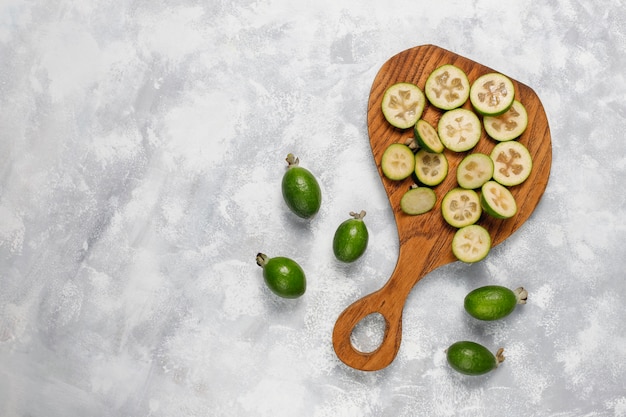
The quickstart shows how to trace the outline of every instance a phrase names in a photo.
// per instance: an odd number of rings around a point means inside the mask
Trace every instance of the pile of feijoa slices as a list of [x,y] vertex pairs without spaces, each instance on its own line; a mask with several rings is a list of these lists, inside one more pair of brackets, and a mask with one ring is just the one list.
[[[491,237],[485,228],[476,224],[483,212],[500,219],[512,218],[517,212],[517,204],[509,188],[525,181],[532,170],[532,158],[527,148],[517,140],[528,126],[528,116],[524,105],[515,98],[515,86],[507,76],[496,72],[484,74],[471,83],[463,69],[451,64],[445,64],[431,72],[423,89],[411,82],[399,82],[388,87],[383,96],[382,111],[386,120],[397,129],[413,129],[414,136],[409,142],[390,144],[382,155],[381,168],[384,175],[391,180],[402,181],[410,177],[415,181],[401,200],[401,209],[408,215],[419,215],[431,211],[436,205],[437,197],[433,189],[449,175],[456,175],[457,185],[442,196],[441,213],[447,223],[458,229],[452,241],[452,251],[459,260],[470,263],[484,259],[491,247]],[[497,142],[490,155],[472,151],[481,139],[483,126],[489,138]],[[427,102],[442,113],[436,127],[421,117]],[[451,152],[465,153],[455,172],[450,174],[448,161],[444,152],[447,148]],[[462,107],[469,99],[473,111]]]

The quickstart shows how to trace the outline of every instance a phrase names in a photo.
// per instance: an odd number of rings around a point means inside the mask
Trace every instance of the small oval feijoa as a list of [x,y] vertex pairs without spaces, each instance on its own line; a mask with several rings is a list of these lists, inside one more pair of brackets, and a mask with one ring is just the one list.
[[280,297],[292,299],[302,296],[306,290],[306,277],[304,272],[300,265],[292,259],[285,257],[277,257],[271,258],[262,253],[258,253],[256,257],[256,261],[259,266],[263,268],[263,275],[265,283],[272,292]]
[[505,317],[512,313],[518,304],[525,304],[527,299],[528,293],[522,286],[513,291],[506,287],[495,285],[487,285],[473,290],[467,294],[464,300],[464,309],[474,318],[487,321],[497,320]]
[[367,247],[369,236],[368,230],[363,220],[366,212],[362,210],[360,213],[350,212],[352,218],[344,221],[340,224],[335,233],[333,240],[333,251],[337,259],[347,263],[354,262],[363,255]]
[[287,157],[288,168],[283,177],[282,182],[282,194],[285,202],[291,211],[301,218],[307,219],[312,217],[317,214],[321,206],[322,197],[320,187],[314,175],[308,170],[299,166],[299,159],[290,153]]
[[504,348],[500,348],[495,355],[484,346],[475,342],[469,341],[459,341],[451,345],[446,351],[447,360],[450,366],[456,371],[465,375],[476,376],[485,374],[497,368],[498,366],[505,358],[503,355]]

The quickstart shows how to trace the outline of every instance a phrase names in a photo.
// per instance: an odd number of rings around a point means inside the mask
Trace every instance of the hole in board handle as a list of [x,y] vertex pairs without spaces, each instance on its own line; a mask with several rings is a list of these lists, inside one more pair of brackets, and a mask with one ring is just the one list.
[[379,348],[383,341],[387,324],[383,315],[377,312],[373,312],[366,316],[357,323],[353,329],[350,338],[351,343],[354,348],[360,352],[365,353],[370,353],[375,351]]

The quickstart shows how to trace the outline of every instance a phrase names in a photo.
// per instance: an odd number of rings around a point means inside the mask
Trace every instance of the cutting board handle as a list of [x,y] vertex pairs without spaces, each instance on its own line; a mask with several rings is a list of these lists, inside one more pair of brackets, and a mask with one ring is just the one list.
[[[354,302],[341,313],[336,322],[333,332],[333,343],[336,354],[345,364],[356,369],[367,371],[379,370],[389,365],[395,358],[400,347],[402,331],[402,317],[406,298],[416,283],[436,266],[428,256],[418,252],[419,248],[429,248],[424,239],[413,238],[401,245],[398,261],[392,275],[384,286],[378,290]],[[377,349],[371,352],[361,352],[352,345],[351,338],[354,329],[362,319],[374,313],[379,313],[384,318],[385,326],[382,342]]]
[[[383,288],[360,299],[346,308],[338,318],[333,331],[333,341],[336,354],[346,364],[356,369],[371,371],[382,369],[393,361],[400,347],[402,322],[402,313],[404,302],[400,303],[397,297],[391,301],[384,286]],[[361,352],[352,345],[351,336],[354,329],[361,320],[373,313],[380,313],[384,319],[385,325],[383,340],[377,349],[371,352]]]

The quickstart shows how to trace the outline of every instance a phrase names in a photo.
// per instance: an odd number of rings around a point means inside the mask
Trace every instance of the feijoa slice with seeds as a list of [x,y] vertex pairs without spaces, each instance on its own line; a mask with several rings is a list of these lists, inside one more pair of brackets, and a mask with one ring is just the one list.
[[414,172],[415,164],[415,156],[412,150],[407,145],[400,143],[393,143],[387,147],[382,156],[381,161],[381,170],[386,177],[392,180],[402,180],[410,176]]
[[426,121],[422,119],[417,121],[414,127],[414,135],[417,142],[419,148],[423,149],[429,152],[438,153],[443,153],[444,147],[440,139],[436,129]]
[[384,117],[391,125],[400,129],[405,129],[412,128],[421,117],[425,106],[426,100],[423,91],[416,85],[406,82],[402,82],[391,85],[385,92],[381,104]]
[[493,139],[497,141],[506,141],[516,139],[526,130],[528,123],[528,117],[526,109],[521,102],[515,100],[511,106],[506,112],[499,116],[485,116],[483,119],[483,123],[486,133]]
[[506,112],[511,106],[515,98],[515,92],[513,83],[509,78],[502,74],[493,72],[485,74],[476,79],[472,84],[470,91],[470,100],[475,110],[480,114],[484,116],[498,116]]
[[456,172],[458,185],[463,188],[470,189],[477,189],[492,178],[494,169],[494,165],[489,155],[487,155],[480,153],[472,153],[463,158],[459,164]]
[[491,237],[488,231],[482,226],[475,224],[459,228],[453,237],[452,244],[452,251],[456,258],[465,263],[474,263],[482,260],[487,256],[491,248]]
[[481,188],[481,194],[480,196],[481,206],[485,212],[493,217],[500,219],[505,219],[513,217],[517,212],[517,202],[509,189],[495,181],[487,181]]
[[494,170],[493,179],[504,186],[514,186],[523,183],[529,176],[531,172],[533,164],[532,158],[527,148],[521,143],[517,141],[508,141],[498,143],[493,149],[490,156],[494,164]]
[[443,110],[450,110],[462,106],[468,99],[470,92],[470,84],[466,74],[463,70],[456,66],[451,64],[445,64],[432,71],[425,84],[424,93],[431,104],[436,107]]
[[480,200],[478,194],[473,190],[456,187],[447,192],[442,201],[442,214],[447,223],[454,227],[460,228],[466,226],[476,223],[482,214],[482,209],[480,205]]
[[444,153],[432,153],[423,149],[418,151],[415,157],[415,173],[418,180],[423,184],[429,186],[435,186],[441,183],[447,176],[449,167],[447,159]]
[[439,120],[437,128],[439,137],[444,146],[450,150],[456,152],[464,152],[470,150],[479,142],[482,132],[482,126],[480,120],[477,115],[473,112],[464,108],[457,108],[457,109],[446,111]]
[[495,285],[487,285],[473,290],[467,294],[464,300],[464,307],[468,314],[477,319],[485,321],[491,321],[501,319],[507,316],[513,312],[518,304],[525,304],[529,293],[522,287],[512,290],[503,286]]
[[503,348],[498,349],[495,355],[481,344],[471,341],[459,341],[451,345],[446,351],[447,361],[451,367],[458,372],[465,375],[474,376],[482,375],[490,372],[497,368],[504,360],[503,352]]

